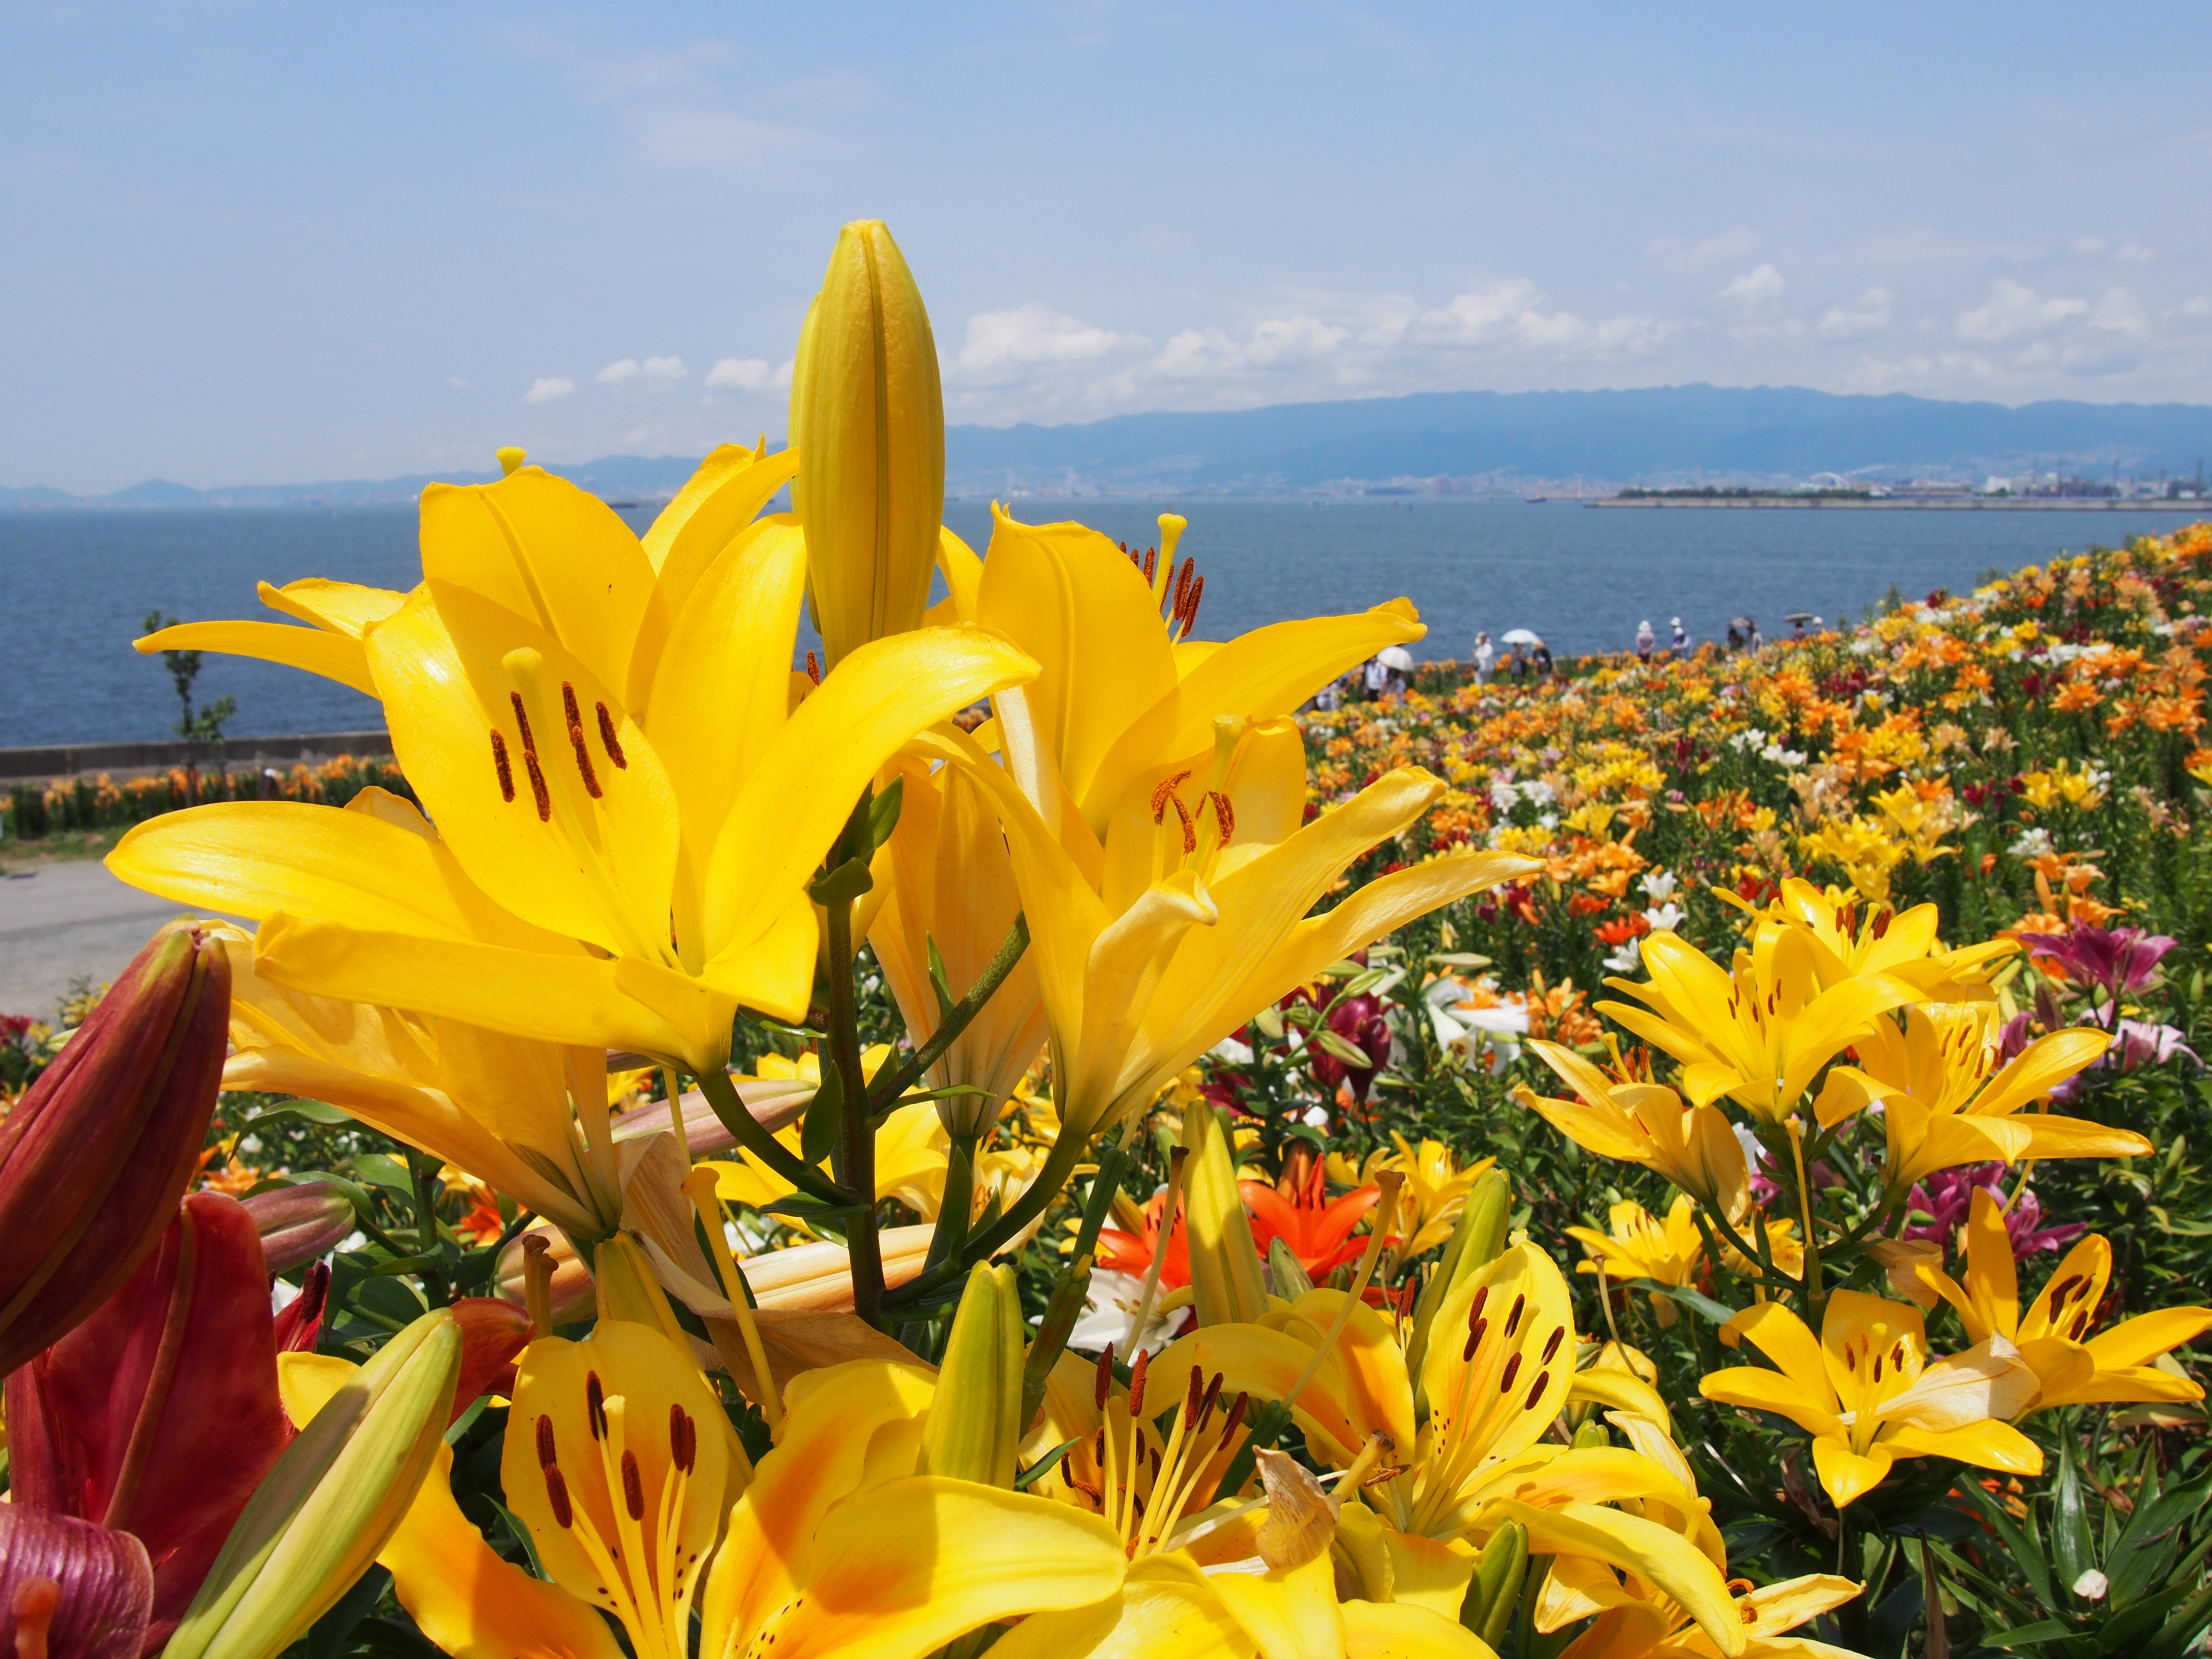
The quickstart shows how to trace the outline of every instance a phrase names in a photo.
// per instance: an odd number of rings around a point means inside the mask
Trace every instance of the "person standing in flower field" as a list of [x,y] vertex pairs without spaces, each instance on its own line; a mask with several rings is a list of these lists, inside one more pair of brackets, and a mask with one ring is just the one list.
[[1480,631],[1476,634],[1473,658],[1475,681],[1479,684],[1488,683],[1495,659],[1495,649],[1487,633]]
[[1656,646],[1656,636],[1651,623],[1647,618],[1640,623],[1636,635],[1635,647],[1639,660],[1645,665],[1650,663]]

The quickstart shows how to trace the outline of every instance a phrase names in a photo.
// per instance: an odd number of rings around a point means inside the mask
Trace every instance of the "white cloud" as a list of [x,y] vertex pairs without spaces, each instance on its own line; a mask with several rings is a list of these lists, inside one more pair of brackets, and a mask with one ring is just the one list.
[[1692,244],[1674,236],[1655,239],[1649,246],[1651,255],[1661,263],[1678,270],[1692,270],[1702,269],[1713,264],[1741,259],[1760,246],[1763,237],[1748,227],[1740,227]]
[[681,358],[674,356],[647,357],[642,364],[642,372],[647,378],[671,381],[681,380],[686,377],[687,370]]
[[2011,279],[2001,278],[1993,283],[1987,303],[1959,314],[1956,326],[1959,337],[1972,343],[1990,345],[2037,338],[2089,312],[2087,302],[2078,298],[2040,298],[2034,291]]
[[1851,305],[1830,307],[1822,317],[1816,331],[1820,338],[1832,340],[1856,339],[1887,328],[1892,324],[1894,295],[1887,289],[1877,287],[1870,289]]
[[1777,306],[1787,285],[1786,281],[1773,264],[1765,263],[1739,276],[1721,291],[1720,298],[1737,303],[1750,310],[1766,310]]
[[641,379],[675,381],[685,378],[687,370],[680,356],[647,357],[641,362],[635,358],[624,358],[609,364],[598,373],[596,380],[602,384],[620,384]]
[[757,392],[789,387],[793,364],[788,359],[780,369],[772,368],[765,360],[726,357],[718,361],[705,376],[704,386],[710,390],[734,390]]
[[574,382],[560,377],[538,377],[522,398],[526,403],[533,404],[544,404],[572,394],[575,389]]
[[1150,342],[1140,336],[1097,328],[1035,301],[1017,308],[975,314],[968,320],[964,342],[957,360],[959,369],[969,375],[988,376],[1023,366],[1090,362],[1149,346]]
[[458,390],[471,390],[470,383],[465,379],[456,376],[448,377],[447,383],[451,388]]
[[2138,264],[2150,264],[2156,258],[2153,250],[2143,245],[2131,242],[2124,245],[2114,252],[2113,258],[2121,262]]
[[2088,322],[2092,327],[2109,331],[2141,336],[2148,334],[2149,320],[2142,301],[2133,291],[2124,288],[2115,288],[2106,294],[2089,314]]
[[620,384],[636,378],[641,372],[640,362],[635,358],[625,358],[609,364],[599,371],[596,378],[601,384]]

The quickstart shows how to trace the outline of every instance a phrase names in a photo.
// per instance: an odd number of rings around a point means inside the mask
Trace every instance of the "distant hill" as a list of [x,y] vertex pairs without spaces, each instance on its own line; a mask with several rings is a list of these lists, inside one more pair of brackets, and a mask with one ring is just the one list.
[[[1628,391],[1441,393],[1218,412],[1134,414],[1076,426],[953,427],[947,433],[948,490],[954,495],[1025,493],[1261,493],[1349,490],[1444,480],[1468,489],[1573,478],[1610,483],[1779,483],[1826,471],[1881,479],[1942,477],[1971,479],[2037,469],[2192,474],[2212,456],[2212,405],[2041,402],[2017,407],[1893,396],[1842,396],[1795,387],[1728,388],[1696,385]],[[433,478],[429,476],[203,489],[155,480],[104,496],[82,497],[41,487],[0,490],[0,508],[406,505]],[[552,469],[611,499],[665,500],[696,465],[690,458],[617,456]],[[486,472],[437,475],[455,483],[489,480]]]
[[1577,476],[1616,483],[1800,479],[1819,471],[1903,477],[1937,474],[1971,477],[2053,466],[2191,472],[2212,454],[2212,407],[2043,402],[2014,408],[1902,396],[1840,396],[1801,388],[1725,388],[1699,385],[1629,391],[1434,394],[1212,413],[1131,415],[1075,427],[957,428],[948,433],[948,485],[957,490],[1169,488],[1228,492],[1307,489],[1405,479],[1565,479]]

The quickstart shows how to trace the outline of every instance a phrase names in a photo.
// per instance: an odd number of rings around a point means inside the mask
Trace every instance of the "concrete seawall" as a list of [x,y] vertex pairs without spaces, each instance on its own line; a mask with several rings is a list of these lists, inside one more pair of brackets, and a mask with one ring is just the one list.
[[[165,770],[188,763],[187,745],[177,739],[155,742],[0,748],[0,782],[40,781],[101,773],[119,776]],[[224,744],[221,760],[233,770],[247,767],[283,767],[333,758],[340,755],[389,756],[392,751],[389,733],[381,731],[232,738]],[[209,744],[196,745],[198,763],[204,770],[216,765],[216,752]]]

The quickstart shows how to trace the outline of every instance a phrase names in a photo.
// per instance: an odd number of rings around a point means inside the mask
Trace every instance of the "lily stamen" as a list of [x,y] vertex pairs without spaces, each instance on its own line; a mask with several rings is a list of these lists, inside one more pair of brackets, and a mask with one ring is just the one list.
[[510,763],[504,735],[495,727],[490,735],[495,769],[503,801],[510,805],[515,799],[515,790]]
[[[532,788],[537,813],[541,823],[550,822],[551,815],[550,794],[540,763],[524,701],[519,691],[510,691],[510,701],[517,720],[524,750],[525,764]],[[511,801],[513,798],[511,789],[506,798]]]
[[572,683],[562,681],[562,691],[567,732],[586,792],[594,800],[602,798],[604,792],[597,778],[582,726],[578,702]]

